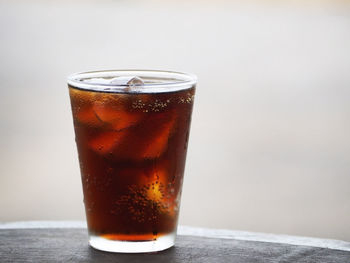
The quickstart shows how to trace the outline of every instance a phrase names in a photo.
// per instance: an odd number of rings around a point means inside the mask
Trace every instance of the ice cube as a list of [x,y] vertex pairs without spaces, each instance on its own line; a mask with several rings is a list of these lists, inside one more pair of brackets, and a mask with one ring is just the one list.
[[106,132],[102,133],[94,138],[89,142],[90,147],[97,152],[103,154],[105,154],[109,152],[114,148],[121,142],[123,137],[125,136],[125,132],[121,132],[109,131],[111,132]]
[[150,139],[149,141],[145,146],[143,150],[142,156],[145,158],[156,158],[158,157],[166,150],[171,132],[173,131],[176,120],[176,115],[174,114],[168,114],[170,118],[165,120],[162,123],[162,119],[159,123],[158,120],[154,126],[155,127],[157,127],[152,134]]
[[118,118],[113,121],[112,125],[115,130],[122,130],[126,128],[129,128],[133,126],[137,125],[138,121],[140,120],[141,116],[140,114],[136,113],[120,112]]
[[101,78],[96,78],[84,79],[84,83],[85,82],[93,84],[112,85],[123,86],[127,87],[142,86],[144,83],[142,79],[140,77],[136,76],[120,76],[111,79]]
[[85,109],[79,109],[79,110],[76,115],[78,120],[83,123],[88,123],[92,124],[93,123],[97,123],[99,121],[93,111],[91,107],[89,107]]
[[168,114],[161,113],[154,116],[140,120],[133,126],[127,129],[120,131],[127,131],[127,135],[124,139],[118,146],[114,148],[114,155],[118,158],[141,160],[145,158],[150,159],[158,158],[160,156],[167,150],[168,142],[172,132],[174,131],[174,126],[176,122],[176,116],[174,113]]
[[121,109],[117,109],[100,104],[96,103],[93,108],[96,115],[100,120],[106,123],[109,123],[114,129],[115,130],[121,130],[136,125],[138,121],[141,117],[141,114],[138,112],[128,112],[125,110]]
[[148,188],[146,192],[147,199],[156,202],[162,202],[162,198],[163,199],[165,194],[164,193],[164,185],[158,181],[154,181]]
[[142,79],[136,76],[119,76],[121,77],[116,77],[110,80],[109,79],[109,84],[115,85],[119,85],[131,87],[136,86],[142,86],[144,83]]
[[84,82],[87,82],[93,84],[109,84],[109,80],[104,78],[91,78],[87,79],[84,79]]

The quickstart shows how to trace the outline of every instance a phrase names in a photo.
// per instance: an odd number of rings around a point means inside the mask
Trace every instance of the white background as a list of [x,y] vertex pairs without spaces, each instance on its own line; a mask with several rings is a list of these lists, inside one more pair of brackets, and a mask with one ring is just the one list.
[[196,1],[190,4],[185,1],[19,1],[0,1],[0,221],[37,220],[65,220],[84,219],[81,186],[68,93],[65,81],[67,75],[77,71],[126,68],[166,69],[191,72],[198,75],[199,81],[193,118],[182,202],[180,224],[208,227],[299,235],[350,240],[350,4],[346,1],[313,1],[309,2],[265,1],[252,2]]

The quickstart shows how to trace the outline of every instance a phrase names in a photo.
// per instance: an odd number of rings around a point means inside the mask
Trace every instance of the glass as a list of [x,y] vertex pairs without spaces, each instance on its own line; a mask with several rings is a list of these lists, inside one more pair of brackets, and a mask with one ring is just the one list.
[[69,76],[68,82],[82,181],[90,245],[96,249],[113,252],[124,252],[131,253],[161,251],[174,245],[176,233],[186,155],[189,136],[191,117],[195,91],[196,77],[190,74],[164,71],[136,70],[115,70],[80,73]]

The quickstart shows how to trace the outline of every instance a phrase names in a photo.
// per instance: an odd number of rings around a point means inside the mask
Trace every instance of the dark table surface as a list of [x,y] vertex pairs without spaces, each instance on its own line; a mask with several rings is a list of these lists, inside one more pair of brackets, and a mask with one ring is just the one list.
[[29,222],[13,224],[0,224],[0,262],[130,262],[194,262],[230,262],[245,263],[262,262],[266,263],[273,262],[302,262],[309,263],[318,262],[336,263],[341,262],[350,263],[350,243],[343,241],[309,238],[286,236],[235,231],[180,227],[175,247],[161,252],[145,254],[123,254],[103,252],[94,249],[88,246],[87,230],[82,223],[62,223]]

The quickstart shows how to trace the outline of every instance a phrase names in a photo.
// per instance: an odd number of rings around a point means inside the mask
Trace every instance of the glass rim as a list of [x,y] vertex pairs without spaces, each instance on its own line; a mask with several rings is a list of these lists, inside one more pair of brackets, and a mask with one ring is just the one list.
[[[187,89],[196,85],[197,81],[196,75],[189,73],[175,71],[159,70],[135,69],[116,69],[114,70],[108,70],[90,71],[80,72],[72,74],[67,77],[67,83],[74,88],[93,91],[117,93],[141,93],[164,92],[169,92]],[[89,79],[108,78],[120,77],[118,76],[137,76],[146,81],[143,85],[135,85],[131,86],[127,84],[97,83],[85,81]],[[153,82],[147,84],[146,79],[154,78]]]

